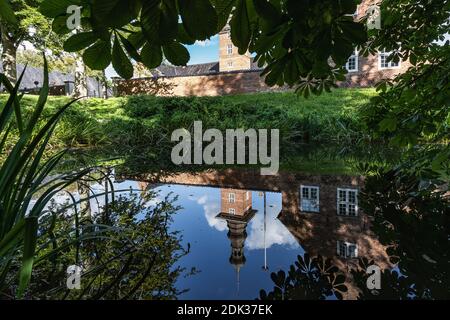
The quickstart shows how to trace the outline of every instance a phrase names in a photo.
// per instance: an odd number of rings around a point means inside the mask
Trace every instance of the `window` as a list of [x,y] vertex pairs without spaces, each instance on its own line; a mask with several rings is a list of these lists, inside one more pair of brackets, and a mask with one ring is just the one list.
[[400,61],[396,62],[392,61],[389,61],[389,59],[393,53],[391,52],[387,52],[384,50],[380,51],[379,52],[379,69],[399,68],[400,66]]
[[337,194],[337,215],[357,217],[358,213],[358,190],[354,189],[338,189]]
[[229,214],[234,215],[236,214],[236,212],[234,208],[229,208]]
[[301,193],[300,210],[306,212],[319,212],[319,189],[318,187],[306,186],[301,186]]
[[229,193],[229,198],[228,196],[229,203],[235,203],[235,194],[233,193]]
[[227,47],[227,53],[228,55],[232,55],[233,53],[233,46],[232,44],[228,44]]
[[227,65],[229,66],[227,67],[231,67],[229,68],[233,67],[233,62],[231,61],[229,61]]
[[337,241],[337,254],[339,257],[346,258],[357,258],[358,256],[358,248],[357,244],[341,241]]
[[356,48],[353,53],[349,58],[345,66],[348,72],[357,72],[358,70],[358,52]]

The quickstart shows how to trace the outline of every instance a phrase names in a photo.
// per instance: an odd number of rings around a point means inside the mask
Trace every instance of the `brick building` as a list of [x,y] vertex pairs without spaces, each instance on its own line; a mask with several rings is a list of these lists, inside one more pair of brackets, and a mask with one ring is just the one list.
[[[165,96],[217,96],[229,94],[234,94],[285,90],[288,88],[272,88],[267,86],[261,76],[262,68],[259,68],[250,54],[240,55],[231,40],[230,30],[227,25],[219,34],[219,62],[199,64],[182,67],[163,65],[151,71],[151,77],[141,78],[136,78],[129,80],[114,79],[117,95],[150,94]],[[387,60],[392,53],[381,51],[374,55],[363,57],[356,47],[354,53],[345,64],[348,72],[345,81],[338,84],[343,87],[369,87],[374,85],[382,79],[390,79],[407,70],[411,64],[405,61],[396,63]],[[363,0],[354,15],[355,20],[364,19],[373,7],[380,0]]]

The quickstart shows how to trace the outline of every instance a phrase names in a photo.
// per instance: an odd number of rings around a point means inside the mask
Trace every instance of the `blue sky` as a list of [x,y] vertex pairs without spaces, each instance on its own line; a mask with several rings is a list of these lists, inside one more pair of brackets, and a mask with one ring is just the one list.
[[189,64],[195,64],[211,62],[215,62],[219,60],[219,39],[218,34],[209,40],[199,42],[198,40],[196,44],[187,47],[190,53],[191,57]]
[[[197,41],[196,44],[188,46],[187,47],[190,53],[191,58],[188,64],[197,64],[211,62],[215,62],[219,60],[219,39],[218,34],[209,40],[203,41]],[[111,65],[106,70],[107,77],[112,77],[117,75]]]

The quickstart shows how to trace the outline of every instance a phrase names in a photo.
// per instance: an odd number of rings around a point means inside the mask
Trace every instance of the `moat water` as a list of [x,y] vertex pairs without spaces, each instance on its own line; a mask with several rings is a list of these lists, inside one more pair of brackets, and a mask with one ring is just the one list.
[[[177,232],[180,246],[187,251],[169,267],[173,270],[184,269],[171,285],[176,288],[178,299],[255,299],[260,297],[261,289],[279,295],[274,274],[281,271],[296,278],[290,298],[307,299],[321,298],[330,299],[342,298],[347,299],[384,297],[388,299],[411,298],[418,292],[428,298],[449,296],[448,276],[448,238],[442,226],[449,205],[437,199],[431,200],[425,208],[421,204],[425,199],[419,201],[417,206],[410,206],[414,213],[420,215],[431,212],[436,214],[436,222],[416,225],[412,219],[409,223],[417,231],[397,233],[404,224],[397,207],[389,204],[389,197],[396,197],[398,191],[386,189],[382,198],[376,189],[381,187],[375,182],[367,189],[367,179],[361,175],[292,173],[284,171],[275,176],[261,176],[257,169],[212,169],[199,172],[163,173],[130,175],[113,172],[110,177],[117,197],[121,195],[128,197],[130,190],[139,195],[150,193],[156,194],[145,205],[150,208],[170,198],[177,210],[168,226],[168,232]],[[380,268],[384,291],[368,290],[365,279],[361,281],[361,275],[366,276],[367,265],[375,265]],[[364,196],[376,206],[365,203],[365,207],[377,210],[381,206],[390,221],[389,225],[363,210]],[[394,253],[386,251],[386,244],[394,244],[409,257],[397,265]],[[90,200],[89,209],[94,216],[106,204],[103,196]],[[89,195],[105,192],[105,181],[91,183]],[[336,296],[336,289],[340,289],[336,274],[344,275],[346,289]],[[329,262],[311,262],[309,257],[322,257]],[[61,193],[58,203],[66,201],[68,196]],[[414,252],[410,252],[409,243],[416,243]],[[80,199],[80,190],[71,192]],[[382,188],[388,184],[387,180],[381,183]],[[429,238],[423,235],[437,235]]]

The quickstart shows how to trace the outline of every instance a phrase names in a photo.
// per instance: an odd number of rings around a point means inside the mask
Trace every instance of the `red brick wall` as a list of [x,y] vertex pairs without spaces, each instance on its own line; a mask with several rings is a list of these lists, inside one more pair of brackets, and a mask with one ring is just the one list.
[[[128,80],[115,80],[116,94],[119,96],[144,94],[148,94],[160,96],[218,96],[234,94],[265,92],[285,91],[290,89],[286,87],[276,87],[272,88],[266,85],[260,71],[242,71],[240,72],[228,72],[211,75],[172,77],[148,78],[144,78]],[[378,82],[383,79],[392,79],[400,73],[404,73],[410,66],[409,62],[402,62],[399,68],[386,69],[380,70],[378,64],[378,55],[372,56],[365,57],[358,56],[358,72],[348,72],[346,81],[337,84],[341,87],[372,87]]]
[[346,81],[337,84],[341,87],[371,87],[375,86],[378,82],[384,79],[393,79],[399,74],[406,72],[411,65],[408,61],[402,61],[399,67],[396,68],[382,69],[379,68],[379,55],[370,55],[366,57],[360,55],[358,58],[358,71],[354,72],[349,72],[346,77]]
[[280,88],[270,88],[264,83],[264,79],[260,75],[261,71],[244,71],[240,72],[230,72],[211,75],[195,76],[170,77],[150,78],[145,78],[128,80],[116,80],[115,83],[118,96],[137,94],[152,94],[160,96],[217,96],[231,94],[237,94],[255,92],[262,92],[280,90]]

